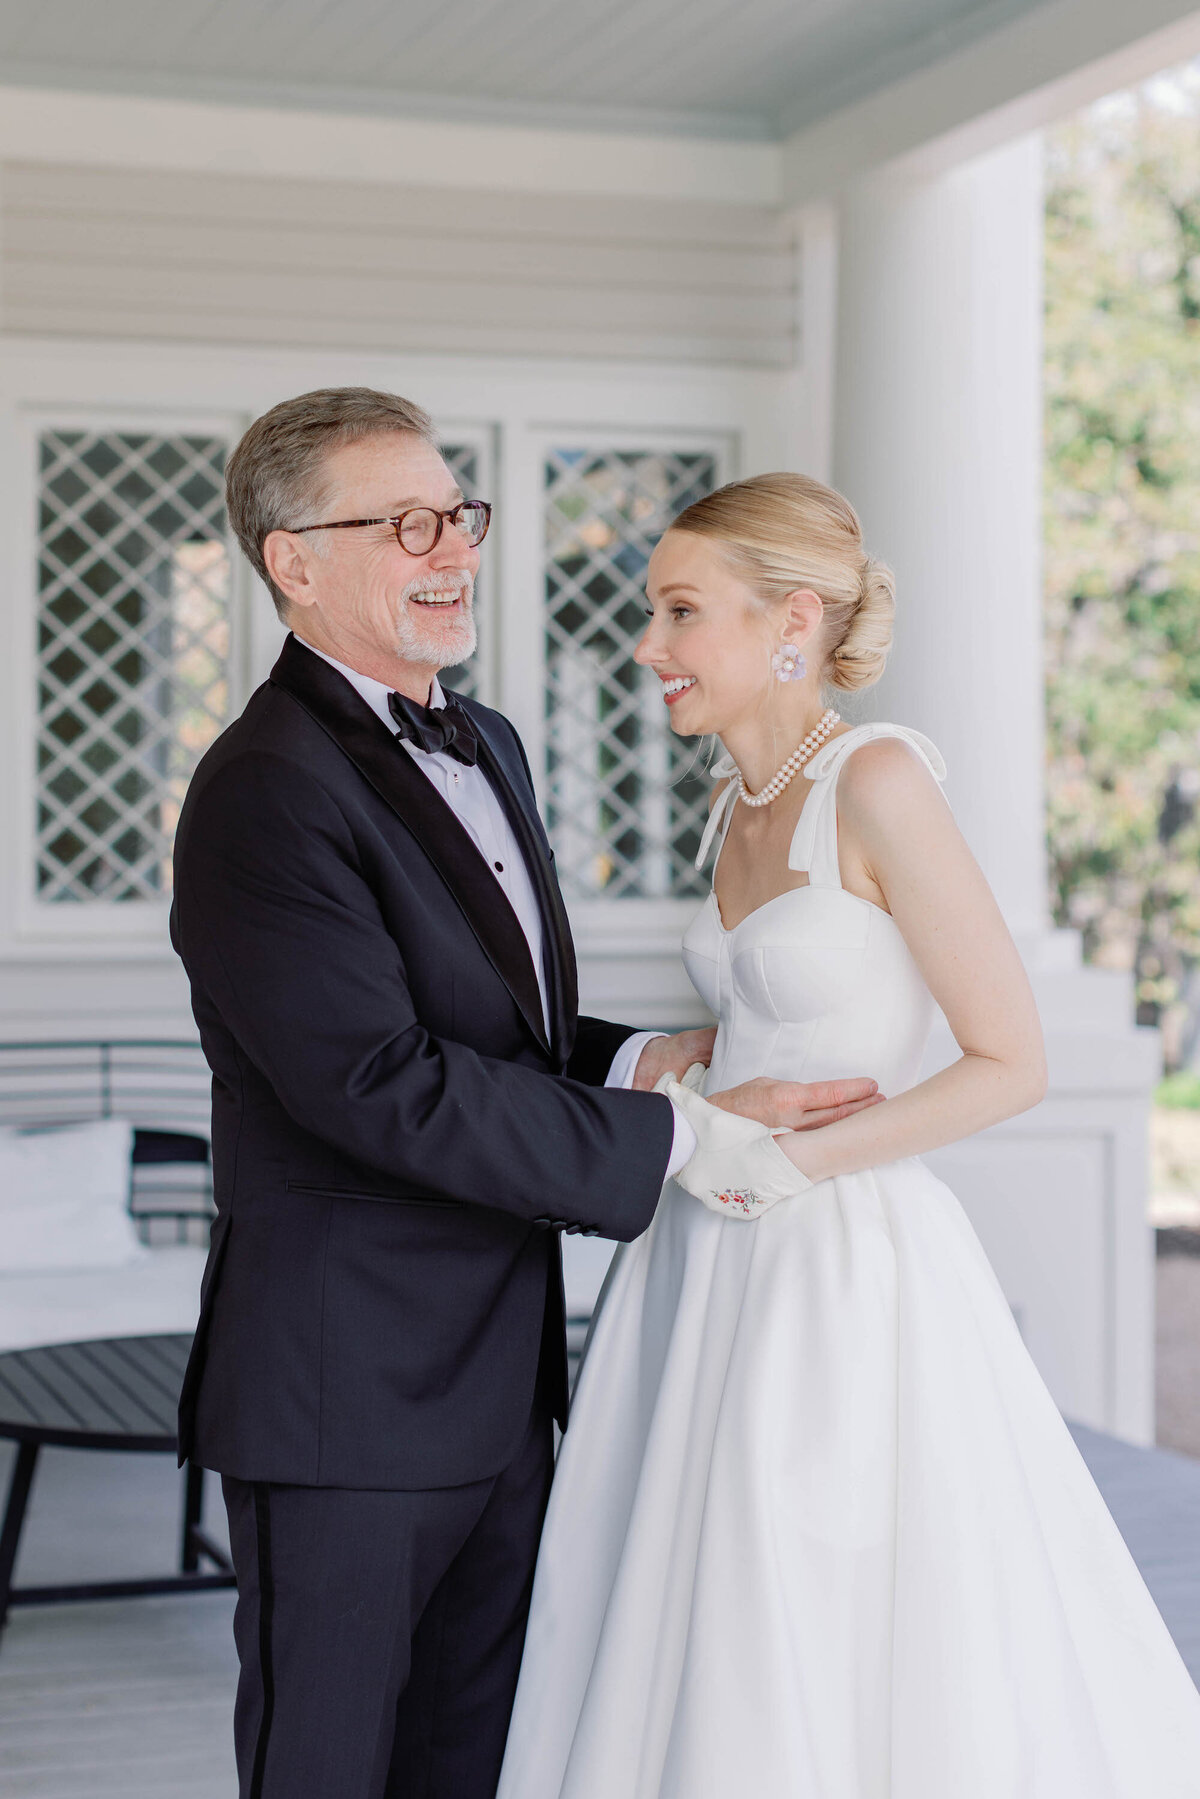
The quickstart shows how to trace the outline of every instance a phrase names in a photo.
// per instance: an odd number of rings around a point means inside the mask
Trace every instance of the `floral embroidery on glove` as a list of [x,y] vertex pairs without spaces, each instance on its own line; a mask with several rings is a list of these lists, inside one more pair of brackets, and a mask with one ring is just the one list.
[[695,1064],[681,1082],[666,1075],[656,1085],[656,1091],[664,1092],[693,1127],[698,1146],[690,1159],[675,1176],[676,1182],[714,1212],[731,1219],[754,1220],[781,1199],[795,1196],[813,1185],[786,1157],[768,1126],[710,1104],[696,1089],[705,1071]]
[[733,1189],[722,1192],[714,1192],[713,1198],[717,1204],[743,1217],[751,1217],[756,1215],[762,1204],[760,1198],[753,1190]]

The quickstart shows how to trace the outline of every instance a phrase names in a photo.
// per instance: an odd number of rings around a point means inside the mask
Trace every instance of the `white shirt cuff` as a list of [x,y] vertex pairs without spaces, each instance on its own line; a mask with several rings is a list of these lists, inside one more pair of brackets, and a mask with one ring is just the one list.
[[[646,1043],[667,1033],[652,1031],[636,1032],[624,1042],[614,1058],[605,1082],[605,1087],[630,1089],[640,1055]],[[674,1116],[674,1135],[671,1153],[666,1172],[666,1178],[672,1178],[685,1166],[697,1149],[697,1136],[692,1126],[679,1109],[673,1106]]]
[[604,1084],[606,1088],[631,1089],[642,1050],[649,1041],[668,1034],[660,1031],[641,1031],[633,1034],[622,1044],[614,1057]]
[[674,1114],[674,1135],[671,1153],[666,1172],[666,1178],[673,1178],[691,1159],[698,1147],[697,1135],[692,1125],[679,1109],[672,1102]]

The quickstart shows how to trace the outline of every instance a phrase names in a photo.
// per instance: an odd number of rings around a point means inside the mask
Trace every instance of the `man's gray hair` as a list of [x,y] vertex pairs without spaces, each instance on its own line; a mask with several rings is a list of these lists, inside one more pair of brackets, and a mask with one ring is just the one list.
[[328,491],[324,477],[328,454],[342,445],[389,432],[409,432],[438,448],[431,417],[418,405],[395,394],[359,387],[318,389],[281,403],[254,421],[234,450],[226,467],[226,501],[230,523],[247,558],[270,591],[280,618],[286,618],[287,600],[271,580],[263,556],[264,539],[273,531],[316,522]]

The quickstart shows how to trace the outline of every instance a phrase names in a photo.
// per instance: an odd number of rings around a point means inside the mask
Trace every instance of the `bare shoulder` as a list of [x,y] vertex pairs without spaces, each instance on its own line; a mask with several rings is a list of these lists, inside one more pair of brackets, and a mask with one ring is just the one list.
[[865,742],[848,754],[838,780],[838,809],[851,820],[865,825],[893,823],[902,818],[911,819],[935,812],[942,816],[946,809],[940,786],[921,754],[903,737],[878,737]]

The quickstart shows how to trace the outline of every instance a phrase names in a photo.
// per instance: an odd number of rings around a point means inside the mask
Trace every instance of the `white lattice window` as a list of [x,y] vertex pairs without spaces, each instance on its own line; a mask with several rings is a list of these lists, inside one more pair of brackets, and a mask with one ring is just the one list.
[[231,695],[231,558],[224,512],[223,473],[228,444],[224,436],[132,430],[44,429],[39,435],[38,640],[36,893],[41,904],[161,901],[169,890],[171,841],[187,784],[200,757],[228,719]]
[[693,865],[711,789],[693,744],[672,737],[657,676],[633,662],[632,652],[646,625],[644,587],[649,554],[673,515],[717,485],[720,476],[716,453],[710,450],[594,449],[555,447],[545,456],[545,573],[547,814],[563,889],[570,899],[684,897],[702,889]]

